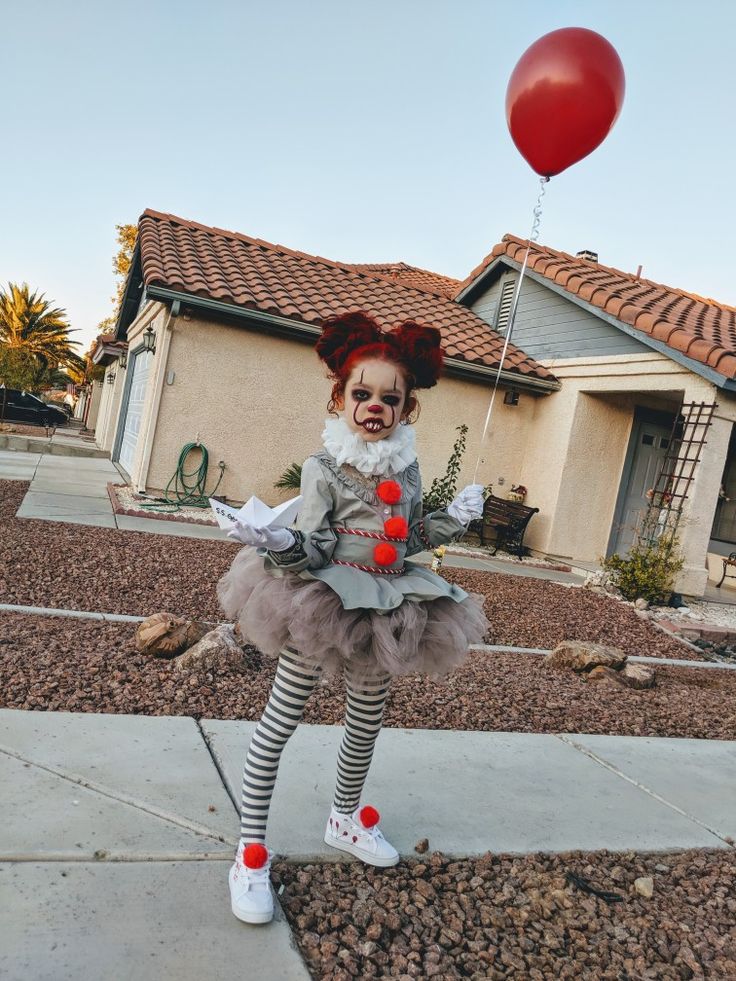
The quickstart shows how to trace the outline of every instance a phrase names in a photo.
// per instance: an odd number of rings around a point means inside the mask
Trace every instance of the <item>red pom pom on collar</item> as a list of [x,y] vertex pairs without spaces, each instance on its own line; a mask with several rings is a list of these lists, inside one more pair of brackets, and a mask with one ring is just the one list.
[[392,505],[397,503],[401,500],[402,490],[401,486],[397,481],[387,480],[379,483],[376,488],[376,494],[382,502]]
[[377,825],[380,819],[379,813],[373,806],[364,806],[359,812],[358,816],[361,823],[364,828],[369,829]]
[[250,843],[244,847],[242,858],[243,864],[246,868],[253,869],[258,869],[263,867],[268,860],[268,851],[264,845],[260,843]]

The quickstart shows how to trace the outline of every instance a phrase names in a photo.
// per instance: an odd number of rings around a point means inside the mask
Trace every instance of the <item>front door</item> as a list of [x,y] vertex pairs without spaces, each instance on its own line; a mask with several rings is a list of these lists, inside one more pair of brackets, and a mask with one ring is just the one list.
[[612,539],[613,543],[612,551],[623,556],[627,555],[645,515],[649,502],[646,491],[653,489],[669,447],[672,426],[639,420],[635,424],[632,433],[633,446],[628,456],[628,474],[626,467],[622,478],[625,482],[616,512]]

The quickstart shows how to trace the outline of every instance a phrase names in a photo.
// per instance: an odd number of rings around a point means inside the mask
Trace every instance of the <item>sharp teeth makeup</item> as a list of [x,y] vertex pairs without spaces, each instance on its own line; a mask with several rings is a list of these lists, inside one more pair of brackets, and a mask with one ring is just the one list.
[[394,364],[378,359],[368,358],[355,367],[346,385],[343,407],[345,420],[352,430],[373,444],[392,435],[398,427],[406,397],[406,381]]

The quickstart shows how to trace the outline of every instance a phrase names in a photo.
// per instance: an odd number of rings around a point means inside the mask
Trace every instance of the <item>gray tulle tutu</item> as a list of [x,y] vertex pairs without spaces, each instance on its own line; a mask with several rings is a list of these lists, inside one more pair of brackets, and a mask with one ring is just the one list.
[[276,658],[284,647],[299,651],[304,658],[328,674],[341,673],[346,665],[355,680],[420,673],[440,678],[462,663],[468,654],[469,645],[482,643],[490,627],[483,609],[483,596],[468,592],[461,601],[444,596],[429,600],[406,599],[395,609],[380,612],[370,608],[345,609],[339,595],[320,579],[305,579],[296,574],[273,576],[264,568],[263,559],[254,548],[245,547],[238,553],[230,569],[218,583],[217,595],[225,615],[238,622],[244,639],[266,655]]

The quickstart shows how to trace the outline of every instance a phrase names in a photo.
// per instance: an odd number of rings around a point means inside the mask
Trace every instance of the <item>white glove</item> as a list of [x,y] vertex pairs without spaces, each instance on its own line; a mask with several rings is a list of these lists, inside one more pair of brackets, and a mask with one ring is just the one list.
[[256,528],[244,522],[236,521],[234,525],[227,533],[227,537],[250,546],[263,546],[272,551],[286,551],[293,545],[296,539],[292,532],[285,528]]
[[481,517],[483,513],[483,495],[484,485],[472,484],[462,490],[447,508],[447,513],[463,524],[467,524],[475,518]]

